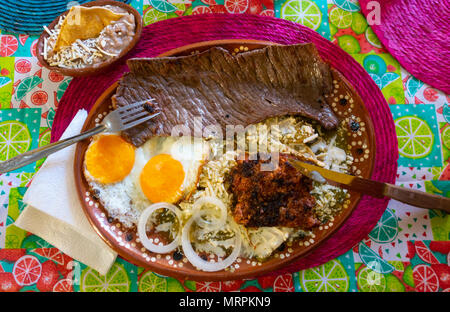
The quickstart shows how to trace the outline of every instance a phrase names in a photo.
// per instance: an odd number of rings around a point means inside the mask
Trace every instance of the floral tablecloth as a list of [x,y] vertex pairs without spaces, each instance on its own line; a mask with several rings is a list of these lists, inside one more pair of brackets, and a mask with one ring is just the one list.
[[[105,277],[92,269],[71,258],[38,237],[15,227],[14,222],[24,207],[22,199],[35,173],[42,164],[42,160],[14,172],[0,175],[0,291],[143,291],[224,291],[309,292],[321,291],[336,292],[399,291],[450,291],[450,217],[441,211],[420,209],[391,200],[388,207],[376,226],[365,239],[341,256],[321,266],[294,273],[242,281],[204,282],[182,281],[159,275],[119,258]],[[133,0],[131,4],[142,13],[145,25],[166,19],[192,14],[233,12],[274,16],[300,23],[313,29],[352,55],[368,72],[380,88],[390,106],[396,127],[400,157],[398,161],[397,185],[450,197],[450,97],[418,80],[403,69],[395,59],[384,49],[366,21],[356,0],[196,0],[192,1],[158,0]],[[2,32],[0,38],[0,162],[20,153],[49,143],[53,119],[60,100],[71,79],[42,67],[35,56],[36,36],[32,36]]]

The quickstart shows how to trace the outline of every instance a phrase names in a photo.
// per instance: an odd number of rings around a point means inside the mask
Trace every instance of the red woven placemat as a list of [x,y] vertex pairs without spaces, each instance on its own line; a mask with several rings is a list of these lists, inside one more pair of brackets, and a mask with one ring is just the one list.
[[[281,19],[251,15],[210,14],[206,15],[194,15],[162,21],[143,28],[142,38],[136,47],[127,57],[152,57],[174,48],[202,41],[225,39],[250,39],[271,41],[283,44],[291,44],[309,42],[315,43],[322,58],[343,74],[361,96],[372,119],[375,131],[376,153],[372,179],[393,183],[396,175],[398,153],[397,142],[393,120],[388,106],[380,90],[364,69],[348,54],[315,32],[301,25]],[[342,227],[319,248],[306,257],[276,273],[292,272],[322,264],[343,254],[368,235],[387,207],[388,199],[375,199],[364,195],[358,206]],[[89,110],[100,95],[126,71],[127,67],[123,61],[108,72],[96,77],[74,78],[61,100],[52,126],[52,141],[57,141],[78,110],[82,108]]]
[[[418,79],[448,94],[450,93],[450,45],[449,41],[450,27],[450,2],[439,0],[394,0],[376,1],[379,8],[373,6],[375,1],[369,0],[360,0],[361,11],[368,19],[370,26],[383,45],[389,52],[405,69]],[[376,17],[377,9],[379,13]],[[379,18],[378,22],[374,18]]]

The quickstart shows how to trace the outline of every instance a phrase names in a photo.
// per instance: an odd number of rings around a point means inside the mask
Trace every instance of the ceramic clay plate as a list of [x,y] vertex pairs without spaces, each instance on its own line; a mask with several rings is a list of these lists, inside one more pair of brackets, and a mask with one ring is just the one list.
[[[86,140],[77,144],[74,167],[77,190],[84,210],[91,224],[104,241],[122,257],[135,264],[147,268],[157,273],[182,279],[199,280],[227,280],[248,278],[264,274],[281,268],[291,262],[300,260],[333,234],[345,221],[356,207],[361,197],[358,193],[350,192],[344,202],[341,213],[328,222],[315,229],[313,237],[287,244],[283,244],[284,248],[276,250],[268,261],[260,262],[250,259],[239,258],[229,267],[225,270],[217,272],[206,272],[198,270],[189,263],[186,257],[178,257],[171,254],[159,254],[153,253],[144,248],[138,237],[136,228],[126,228],[119,221],[109,217],[107,212],[94,195],[83,175],[83,163],[84,155],[90,141]],[[333,69],[333,91],[325,98],[347,130],[348,152],[353,155],[354,162],[351,168],[351,174],[367,178],[371,176],[375,152],[375,146],[372,123],[360,97],[344,78],[337,71]],[[245,40],[222,40],[197,43],[182,47],[167,52],[159,56],[176,56],[187,55],[203,51],[213,46],[221,46],[234,54],[274,44],[270,42]],[[103,93],[94,105],[87,118],[82,131],[88,130],[100,122],[112,109],[111,97],[115,94],[117,82]]]

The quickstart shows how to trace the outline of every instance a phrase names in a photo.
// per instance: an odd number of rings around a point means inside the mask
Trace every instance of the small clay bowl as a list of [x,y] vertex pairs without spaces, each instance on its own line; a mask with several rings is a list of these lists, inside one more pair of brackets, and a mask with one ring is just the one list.
[[[44,47],[44,39],[49,37],[49,34],[45,31],[43,31],[36,45],[36,55],[39,61],[44,67],[62,74],[68,76],[76,77],[96,75],[101,73],[107,69],[110,66],[126,55],[137,43],[141,37],[143,24],[141,14],[132,7],[122,2],[109,0],[100,0],[86,3],[80,6],[90,7],[97,6],[103,6],[107,5],[119,7],[124,9],[135,17],[135,33],[134,37],[128,46],[124,49],[121,52],[118,56],[111,58],[103,62],[81,68],[64,68],[57,66],[50,66],[48,62],[44,58],[42,54]],[[51,31],[58,22],[61,16],[65,17],[69,13],[69,9],[56,18],[48,27]]]

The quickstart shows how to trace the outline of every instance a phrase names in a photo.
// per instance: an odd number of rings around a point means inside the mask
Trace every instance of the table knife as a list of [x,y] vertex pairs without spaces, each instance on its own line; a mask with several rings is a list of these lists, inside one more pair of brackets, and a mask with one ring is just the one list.
[[409,189],[391,184],[354,176],[330,170],[301,161],[290,159],[289,163],[303,174],[317,181],[326,183],[364,194],[379,198],[388,197],[413,206],[429,209],[437,209],[450,213],[450,199],[443,196],[435,195],[416,190]]

